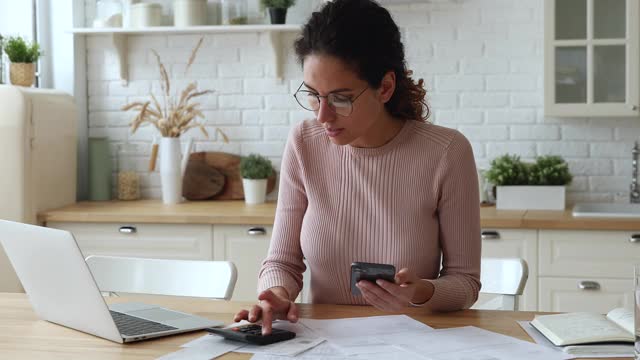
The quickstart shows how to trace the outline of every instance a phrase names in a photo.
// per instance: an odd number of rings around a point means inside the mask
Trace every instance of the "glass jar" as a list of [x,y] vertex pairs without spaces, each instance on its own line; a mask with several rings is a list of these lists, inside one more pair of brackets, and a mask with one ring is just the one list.
[[236,25],[247,24],[248,20],[247,5],[246,0],[221,0],[221,19],[222,25]]
[[139,175],[136,171],[135,160],[136,162],[136,157],[135,147],[129,144],[121,144],[118,149],[118,171],[117,198],[120,200],[136,200],[140,198],[140,182]]
[[95,18],[93,22],[93,27],[97,28],[114,27],[122,27],[122,4],[120,0],[97,0],[96,5],[96,14]]

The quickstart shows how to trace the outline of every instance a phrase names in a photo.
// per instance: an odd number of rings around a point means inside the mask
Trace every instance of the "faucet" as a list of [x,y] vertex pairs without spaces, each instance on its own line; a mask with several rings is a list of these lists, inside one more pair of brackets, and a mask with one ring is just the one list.
[[638,173],[638,155],[640,154],[640,150],[637,140],[632,149],[632,178],[630,188],[630,203],[640,203],[640,190],[638,186],[638,179],[637,181]]

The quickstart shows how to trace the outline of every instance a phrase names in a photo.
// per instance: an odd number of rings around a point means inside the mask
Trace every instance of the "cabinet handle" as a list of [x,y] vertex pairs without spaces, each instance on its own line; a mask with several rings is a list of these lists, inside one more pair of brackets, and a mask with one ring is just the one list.
[[125,234],[132,234],[137,232],[137,230],[135,226],[123,226],[119,228],[119,232]]
[[639,105],[632,105],[630,106],[632,111],[637,111],[639,107],[637,106]]
[[600,289],[600,285],[598,282],[592,281],[581,281],[578,285],[579,289],[584,290],[598,290]]
[[640,243],[640,234],[632,234],[629,239],[629,242],[634,243]]
[[500,239],[500,235],[499,232],[495,231],[482,231],[481,234],[481,239],[484,240],[496,240]]
[[253,227],[249,229],[248,228],[247,234],[250,235],[266,235],[267,232],[266,231],[263,227]]

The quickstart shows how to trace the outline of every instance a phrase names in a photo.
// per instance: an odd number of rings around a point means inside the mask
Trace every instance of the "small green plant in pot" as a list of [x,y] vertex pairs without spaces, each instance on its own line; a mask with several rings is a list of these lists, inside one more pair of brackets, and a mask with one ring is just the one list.
[[243,179],[243,186],[245,201],[248,204],[257,204],[264,203],[266,198],[267,180],[273,173],[273,168],[270,160],[262,156],[256,154],[252,154],[242,158],[240,164],[240,172]]
[[42,54],[39,44],[35,42],[29,43],[20,37],[10,37],[3,41],[4,46],[4,50],[10,61],[10,80],[12,84],[20,86],[31,86],[35,79],[35,64]]
[[267,8],[270,16],[271,24],[285,24],[286,20],[287,9],[295,5],[295,0],[261,0],[261,4],[263,8]]
[[559,156],[552,155],[537,157],[535,163],[524,163],[518,156],[506,154],[493,160],[490,168],[486,173],[487,180],[496,186],[496,208],[501,209],[564,210],[565,205],[565,186],[571,182],[572,178],[567,163]]
[[547,156],[541,156],[536,158],[536,162],[530,166],[528,177],[530,185],[547,186],[561,186],[570,184],[572,180],[568,165],[560,156],[549,155]]

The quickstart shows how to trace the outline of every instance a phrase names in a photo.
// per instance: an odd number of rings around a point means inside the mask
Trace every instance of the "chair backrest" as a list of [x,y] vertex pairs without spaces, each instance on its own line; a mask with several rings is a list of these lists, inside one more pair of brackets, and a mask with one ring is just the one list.
[[481,294],[488,294],[501,295],[497,297],[493,297],[490,301],[476,305],[474,308],[505,310],[517,310],[518,306],[518,296],[522,295],[524,289],[528,278],[528,267],[526,261],[520,258],[481,258],[481,284],[482,282]]
[[157,259],[92,255],[85,259],[101,292],[114,293],[130,293],[213,298],[229,300],[232,296],[237,277],[237,271],[235,266],[232,262],[224,261],[206,261]]

